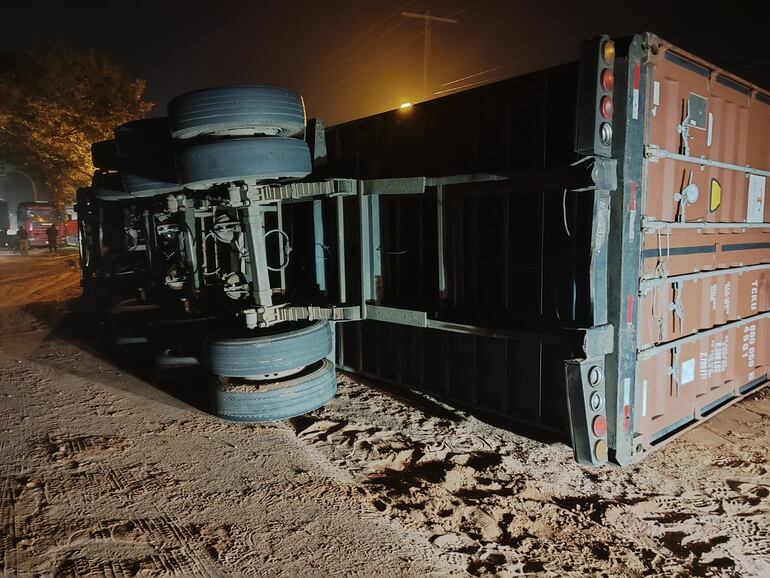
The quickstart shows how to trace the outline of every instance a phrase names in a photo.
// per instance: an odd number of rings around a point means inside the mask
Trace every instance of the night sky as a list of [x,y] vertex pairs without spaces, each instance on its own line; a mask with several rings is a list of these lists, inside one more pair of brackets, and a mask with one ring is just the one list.
[[[764,2],[724,1],[717,12],[705,8],[712,3],[518,2],[507,0],[394,0],[170,1],[118,0],[54,2],[3,0],[0,10],[0,48],[9,49],[39,42],[66,42],[82,48],[106,52],[132,76],[147,80],[147,99],[157,104],[151,115],[165,115],[165,103],[176,94],[206,86],[228,84],[269,84],[287,86],[303,94],[310,114],[324,117],[328,125],[397,107],[401,102],[422,100],[422,22],[401,17],[400,10],[421,11],[429,7],[435,15],[457,17],[459,24],[441,24],[433,30],[432,92],[447,90],[444,84],[493,68],[489,73],[471,77],[467,82],[486,81],[515,75],[576,59],[579,41],[599,32],[617,36],[647,29],[762,86],[770,87],[770,43],[767,39],[767,20],[756,13]],[[465,82],[447,85],[456,88]]]

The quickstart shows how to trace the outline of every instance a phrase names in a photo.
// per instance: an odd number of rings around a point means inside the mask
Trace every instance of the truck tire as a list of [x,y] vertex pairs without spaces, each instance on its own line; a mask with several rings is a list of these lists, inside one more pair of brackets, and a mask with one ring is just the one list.
[[224,419],[241,422],[263,422],[287,419],[316,410],[330,401],[336,393],[336,374],[334,365],[326,359],[314,364],[305,371],[286,380],[260,384],[239,385],[219,382],[212,384],[209,390],[211,413]]
[[301,137],[305,131],[306,115],[302,97],[291,91],[283,88],[266,86],[242,86],[203,89],[182,95],[172,100],[168,108],[172,136],[177,139],[188,139],[205,135],[228,136],[248,136],[255,135],[289,137]]
[[312,172],[312,165],[308,145],[302,140],[271,137],[262,138],[247,138],[212,141],[187,147],[177,154],[177,167],[179,179],[184,187],[198,190],[210,188],[215,185],[245,181],[266,181],[282,179],[302,179]]
[[305,367],[328,356],[332,350],[332,331],[328,321],[316,321],[308,324],[298,322],[280,324],[271,328],[272,332],[251,337],[235,338],[213,338],[208,341],[206,357],[209,371],[216,376],[243,378],[258,378]]
[[106,201],[118,201],[132,198],[131,194],[126,192],[121,175],[118,173],[107,173],[98,171],[94,173],[92,181],[92,187],[95,194],[99,199]]
[[126,167],[123,173],[123,181],[126,191],[133,196],[138,198],[179,192],[182,188],[178,181],[173,159],[171,155],[149,158],[143,161],[135,160]]
[[92,143],[91,148],[91,156],[94,167],[105,170],[121,170],[123,162],[123,160],[118,153],[114,139]]
[[179,192],[182,188],[180,184],[176,182],[171,182],[164,180],[157,180],[152,178],[148,178],[138,175],[127,173],[123,175],[123,181],[130,198],[145,198]]
[[129,159],[141,158],[161,154],[172,154],[174,143],[171,137],[167,117],[156,117],[131,121],[117,127],[114,132],[117,152],[123,157]]

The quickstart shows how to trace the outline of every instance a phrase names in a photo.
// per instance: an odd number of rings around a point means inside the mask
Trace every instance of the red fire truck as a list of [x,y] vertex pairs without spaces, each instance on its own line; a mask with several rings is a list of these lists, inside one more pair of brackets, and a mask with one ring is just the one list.
[[70,219],[70,212],[68,212],[68,218],[64,220],[58,218],[55,207],[47,202],[23,202],[17,206],[17,224],[26,230],[29,236],[30,246],[48,246],[47,229],[56,222],[59,233],[58,237],[60,245],[66,244],[72,239],[77,239],[77,222]]

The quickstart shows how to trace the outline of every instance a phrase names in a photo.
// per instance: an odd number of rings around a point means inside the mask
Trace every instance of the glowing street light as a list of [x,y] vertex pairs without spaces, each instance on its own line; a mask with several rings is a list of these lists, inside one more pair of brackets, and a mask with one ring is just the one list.
[[413,104],[410,102],[405,102],[400,105],[400,109],[409,109],[413,107]]

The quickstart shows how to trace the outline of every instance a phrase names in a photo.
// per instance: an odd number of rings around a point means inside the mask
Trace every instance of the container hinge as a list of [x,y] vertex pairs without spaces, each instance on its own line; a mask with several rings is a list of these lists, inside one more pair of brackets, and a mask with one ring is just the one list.
[[672,364],[668,371],[669,375],[671,375],[675,390],[675,397],[678,399],[680,395],[680,386],[679,363],[679,348],[675,346],[672,350]]
[[687,205],[696,203],[699,197],[699,189],[697,184],[693,183],[693,171],[690,169],[688,183],[682,191],[675,193],[673,198],[679,205],[679,209],[676,218],[677,222],[686,222],[685,211]]
[[689,134],[690,123],[690,119],[689,104],[688,105],[688,111],[686,115],[681,124],[677,126],[677,132],[681,135],[680,154],[687,156],[689,156],[689,140],[694,139]]
[[673,302],[669,304],[669,309],[674,315],[675,320],[678,320],[679,327],[680,331],[682,329],[683,315],[683,306],[682,299],[681,282],[677,281],[672,284],[674,297]]

